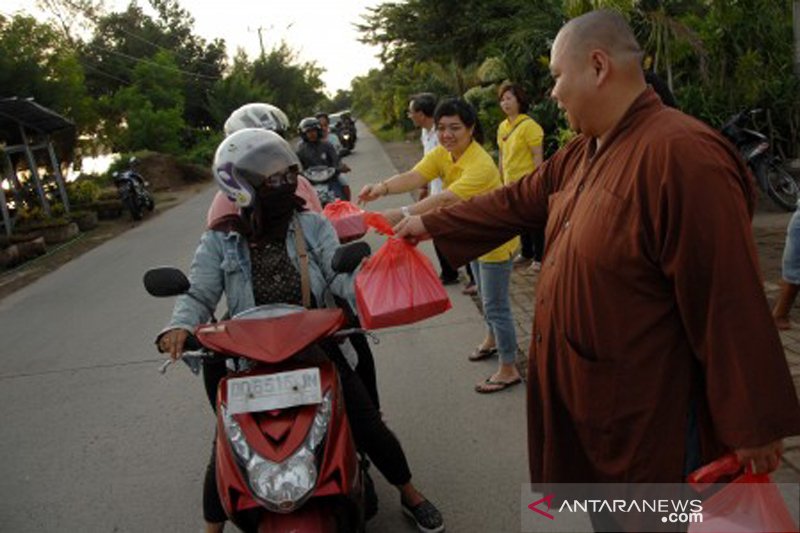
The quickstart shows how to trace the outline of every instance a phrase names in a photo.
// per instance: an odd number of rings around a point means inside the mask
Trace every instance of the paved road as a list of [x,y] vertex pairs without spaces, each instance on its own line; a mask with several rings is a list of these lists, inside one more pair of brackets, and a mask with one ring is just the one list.
[[[204,193],[76,259],[32,285],[0,301],[0,337],[2,341],[0,376],[0,457],[0,531],[139,531],[201,531],[201,482],[212,436],[213,421],[200,381],[182,368],[163,377],[157,373],[159,359],[151,340],[169,316],[173,302],[148,297],[141,286],[141,275],[150,266],[170,264],[187,269],[214,190]],[[442,509],[450,532],[507,532],[520,530],[520,488],[526,477],[524,391],[522,387],[484,398],[471,391],[474,383],[492,372],[492,363],[468,363],[465,357],[482,338],[481,318],[471,300],[451,286],[452,311],[415,326],[383,331],[375,348],[384,414],[405,448],[417,485]],[[392,175],[394,168],[376,140],[362,127],[357,151],[348,158],[354,192],[364,183]],[[400,512],[398,494],[379,475],[375,475],[382,507],[368,530],[378,532],[415,531]],[[375,204],[379,207],[401,205],[409,199],[395,196]],[[369,237],[375,250],[382,239]]]

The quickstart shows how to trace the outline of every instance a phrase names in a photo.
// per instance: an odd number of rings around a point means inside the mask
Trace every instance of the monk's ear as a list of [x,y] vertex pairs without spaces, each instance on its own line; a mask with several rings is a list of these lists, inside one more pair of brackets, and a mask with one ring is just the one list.
[[594,49],[590,55],[590,64],[595,76],[596,84],[599,86],[605,82],[610,72],[611,62],[608,53],[601,49]]

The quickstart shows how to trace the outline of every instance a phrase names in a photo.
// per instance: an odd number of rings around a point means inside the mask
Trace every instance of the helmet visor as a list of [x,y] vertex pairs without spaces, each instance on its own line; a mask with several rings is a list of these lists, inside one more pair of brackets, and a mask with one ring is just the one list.
[[292,165],[286,169],[268,175],[244,169],[236,169],[237,176],[242,180],[247,182],[253,189],[257,189],[263,186],[273,189],[281,188],[286,185],[292,185],[296,186],[299,172],[299,165]]

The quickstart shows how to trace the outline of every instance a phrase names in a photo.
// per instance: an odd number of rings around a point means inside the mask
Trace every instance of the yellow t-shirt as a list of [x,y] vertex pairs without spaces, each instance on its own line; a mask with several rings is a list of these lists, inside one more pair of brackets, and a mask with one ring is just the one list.
[[544,135],[543,128],[526,114],[519,114],[511,124],[507,118],[498,126],[497,141],[502,159],[503,181],[505,185],[516,181],[535,170],[532,152],[533,147],[542,145]]
[[[444,184],[444,189],[450,191],[462,200],[488,192],[502,186],[499,171],[490,155],[476,142],[472,142],[458,160],[454,162],[450,153],[444,147],[439,146],[426,154],[413,170],[419,173],[428,181],[441,177]],[[519,239],[516,237],[478,259],[484,262],[501,262],[510,259],[515,252],[519,245]]]

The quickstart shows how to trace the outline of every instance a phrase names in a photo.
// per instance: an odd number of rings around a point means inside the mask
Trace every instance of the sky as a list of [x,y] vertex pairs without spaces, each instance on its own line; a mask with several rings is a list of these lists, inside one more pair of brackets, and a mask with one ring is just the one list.
[[[332,0],[326,1],[290,0],[224,0],[215,2],[180,0],[181,6],[192,14],[195,20],[194,33],[208,40],[220,38],[226,41],[228,53],[232,56],[238,47],[243,48],[251,59],[259,54],[259,27],[261,31],[265,49],[270,50],[284,39],[297,54],[300,62],[313,61],[326,70],[322,78],[331,97],[338,89],[349,89],[351,78],[368,73],[370,68],[380,68],[380,63],[376,56],[378,49],[358,42],[359,33],[351,24],[360,21],[367,7],[378,5],[382,0]],[[43,21],[47,16],[37,8],[35,0],[3,0],[0,12],[13,15],[18,9]],[[106,5],[113,11],[124,10],[130,0],[106,0]],[[148,8],[147,0],[136,0],[139,5]]]

